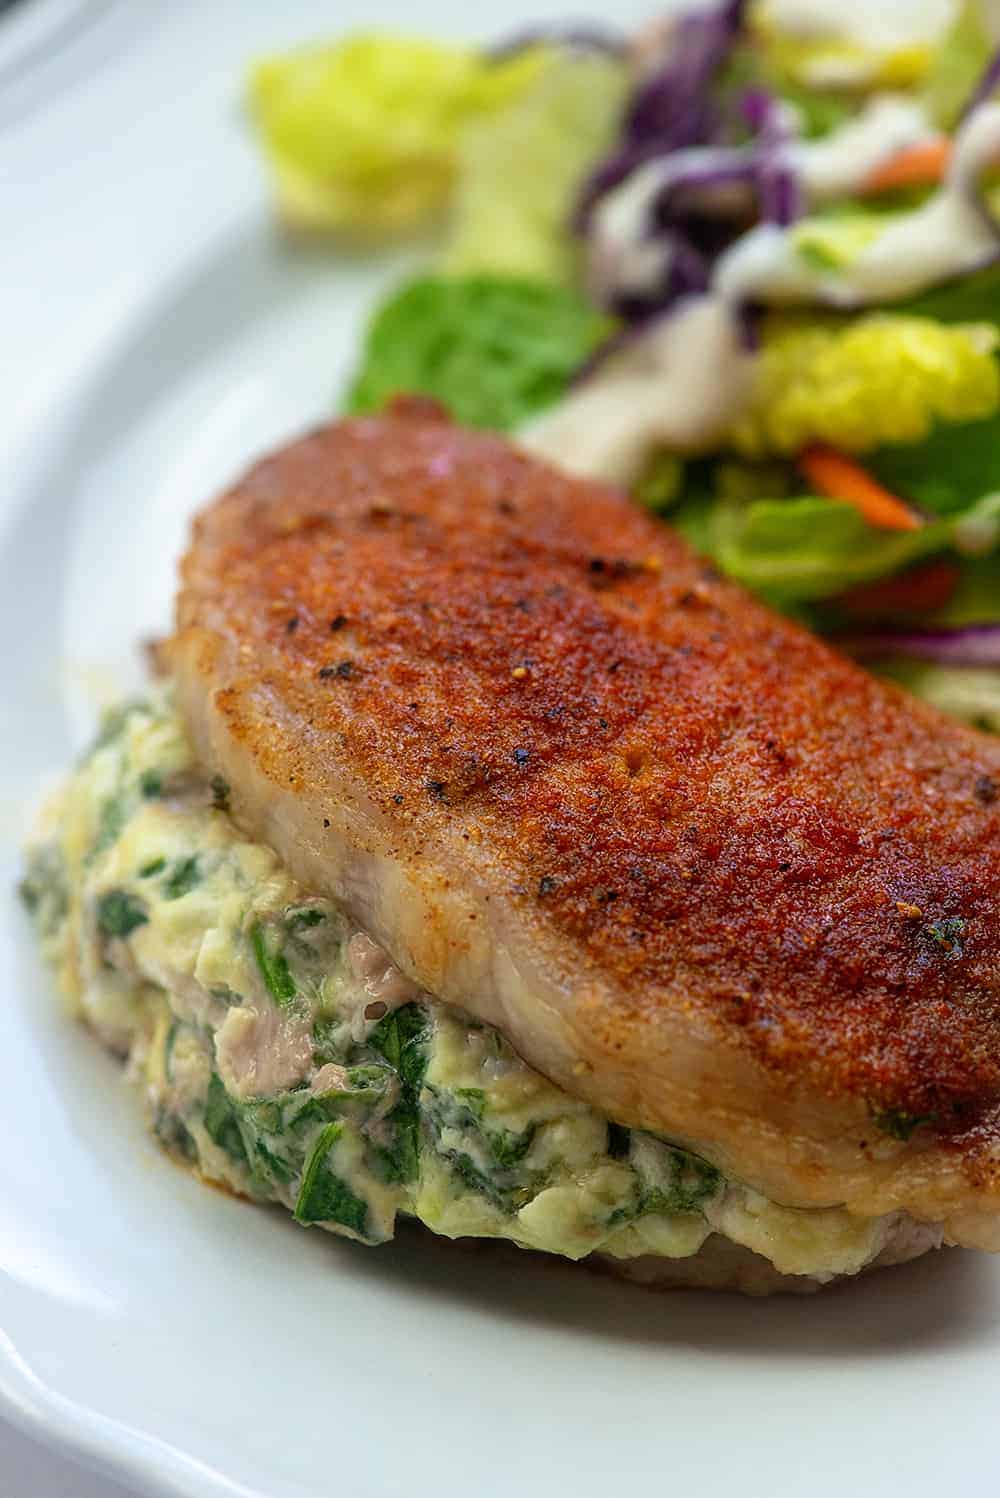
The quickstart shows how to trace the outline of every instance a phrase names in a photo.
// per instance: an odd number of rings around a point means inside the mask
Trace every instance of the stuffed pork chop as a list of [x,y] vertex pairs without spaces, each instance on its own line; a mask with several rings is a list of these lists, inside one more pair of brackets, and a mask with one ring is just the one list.
[[601,1254],[640,1279],[802,1289],[945,1242],[1000,1247],[997,1105],[1000,1098],[1000,747],[874,679],[713,574],[679,541],[608,488],[564,477],[499,440],[458,430],[421,403],[322,429],[263,462],[199,518],[183,571],[169,692],[117,716],[56,807],[32,860],[27,889],[64,987],[146,1084],[158,1133],[207,1175],[369,1243],[390,1237],[399,1212],[446,1234],[498,1236],[575,1258]]

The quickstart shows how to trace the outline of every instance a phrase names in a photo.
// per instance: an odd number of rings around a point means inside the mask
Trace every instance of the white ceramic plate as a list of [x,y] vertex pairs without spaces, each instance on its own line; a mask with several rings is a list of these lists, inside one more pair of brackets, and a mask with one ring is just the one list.
[[[137,1106],[110,1059],[60,1018],[22,916],[6,893],[0,903],[0,1395],[5,1414],[154,1494],[272,1498],[501,1498],[604,1498],[610,1490],[780,1498],[992,1490],[1000,1469],[994,1440],[1000,1268],[988,1259],[953,1252],[813,1300],[760,1303],[682,1293],[659,1298],[512,1250],[466,1249],[413,1235],[378,1251],[359,1248],[210,1192],[170,1165],[144,1136]],[[1,392],[5,449],[0,469],[1,886],[11,889],[28,798],[79,746],[102,699],[136,676],[136,643],[167,623],[174,565],[190,512],[257,452],[329,412],[368,300],[400,263],[349,263],[282,247],[270,231],[258,171],[238,118],[236,82],[247,57],[277,43],[370,18],[363,4],[174,3],[169,9],[135,0],[133,50],[0,139],[4,230],[0,253]],[[490,34],[512,23],[503,5],[424,4],[420,27]],[[404,0],[379,6],[378,20],[415,23]]]

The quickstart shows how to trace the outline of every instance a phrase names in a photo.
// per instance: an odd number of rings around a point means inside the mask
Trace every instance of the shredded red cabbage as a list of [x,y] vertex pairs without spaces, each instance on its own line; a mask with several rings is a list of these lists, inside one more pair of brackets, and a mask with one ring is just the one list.
[[[715,259],[758,217],[786,228],[804,211],[800,186],[784,147],[796,131],[794,117],[778,97],[764,88],[747,89],[739,98],[739,114],[754,134],[748,144],[727,145],[733,123],[733,100],[724,114],[715,84],[742,32],[746,0],[728,0],[712,10],[681,14],[671,31],[667,59],[638,86],[626,114],[619,140],[610,156],[598,165],[584,185],[576,216],[576,230],[589,236],[592,293],[617,315],[642,326],[651,313],[667,310],[684,296],[707,289]],[[598,208],[609,191],[634,180],[634,196],[608,217]]]
[[683,14],[677,21],[670,58],[664,67],[652,75],[637,91],[626,114],[624,130],[630,142],[654,139],[660,150],[678,149],[709,138],[715,113],[709,87],[720,66],[726,61],[742,26],[746,0],[731,0],[716,10]]
[[801,217],[804,211],[803,198],[798,178],[790,168],[779,163],[763,165],[759,176],[760,211],[762,220],[772,223],[781,228],[788,228]]
[[741,101],[742,114],[756,134],[756,184],[761,220],[785,228],[795,222],[804,213],[804,202],[798,178],[780,150],[792,136],[786,111],[781,101],[768,90],[758,88],[745,91]]
[[853,655],[866,659],[900,657],[923,660],[945,665],[962,666],[1000,667],[1000,624],[979,624],[951,629],[882,630],[841,640],[839,645]]
[[585,231],[597,201],[643,163],[684,147],[712,140],[719,119],[710,86],[721,66],[725,63],[742,30],[747,0],[729,0],[714,9],[681,14],[673,29],[667,62],[639,85],[626,112],[620,141],[610,157],[598,166],[584,186],[576,216],[577,229]]

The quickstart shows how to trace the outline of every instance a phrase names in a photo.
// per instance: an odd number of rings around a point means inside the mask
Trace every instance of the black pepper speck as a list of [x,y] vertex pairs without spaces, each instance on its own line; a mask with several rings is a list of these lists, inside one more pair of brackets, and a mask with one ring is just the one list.
[[354,662],[349,659],[345,659],[332,666],[325,666],[320,669],[318,674],[321,679],[329,679],[334,677],[344,679],[354,676],[356,670]]
[[993,805],[1000,797],[1000,786],[994,778],[986,773],[977,778],[974,788],[975,797],[983,805]]

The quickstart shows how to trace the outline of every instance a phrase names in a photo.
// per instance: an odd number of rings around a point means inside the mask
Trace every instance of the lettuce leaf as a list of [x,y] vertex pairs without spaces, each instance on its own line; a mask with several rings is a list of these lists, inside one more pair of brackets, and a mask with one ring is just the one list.
[[1000,620],[1000,551],[990,555],[965,562],[957,590],[945,608],[934,613],[932,622],[937,626],[957,627]]
[[911,24],[899,35],[899,28],[865,26],[863,30],[846,15],[843,26],[838,26],[832,16],[808,17],[805,25],[794,28],[788,25],[787,8],[776,6],[769,0],[759,0],[750,13],[755,38],[765,51],[772,70],[807,89],[821,90],[833,87],[858,93],[879,89],[907,90],[925,79],[932,58],[932,39],[925,24]]
[[801,316],[769,318],[763,327],[748,408],[734,425],[730,439],[741,453],[753,457],[770,453],[794,455],[812,441],[822,441],[848,452],[868,452],[890,443],[921,444],[933,434],[937,423],[962,423],[961,432],[1000,412],[1000,369],[994,356],[999,336],[994,322],[945,325],[934,319],[903,316],[895,312],[874,312],[842,322]]
[[913,532],[874,531],[852,505],[809,495],[791,499],[757,500],[745,505],[717,502],[708,531],[708,550],[725,573],[775,603],[816,600],[828,597],[850,586],[891,573],[948,545],[948,527],[938,523]]
[[424,277],[407,283],[376,311],[365,340],[361,367],[347,395],[346,410],[355,414],[379,409],[396,394],[424,394],[441,401],[460,424],[508,431],[560,398],[583,361],[611,330],[611,322],[575,291],[545,282],[515,277],[476,275],[463,277]]
[[886,446],[866,455],[865,466],[890,490],[937,516],[957,516],[982,496],[1000,493],[1000,412],[985,419],[954,425],[940,424],[922,441],[912,444]]
[[879,665],[877,673],[896,682],[951,716],[959,718],[984,731],[1000,734],[1000,671],[985,667],[955,667],[915,661],[899,661]]
[[684,499],[672,518],[696,548],[710,556],[722,571],[779,607],[790,608],[831,598],[855,585],[890,575],[921,559],[954,548],[959,527],[968,527],[973,519],[990,520],[1000,505],[989,497],[965,509],[960,516],[938,519],[915,531],[896,532],[873,529],[852,506],[834,500],[808,495],[785,499],[759,499],[746,503],[718,497],[706,503],[702,494]]
[[963,0],[949,30],[935,51],[922,90],[922,97],[930,115],[943,129],[950,130],[954,128],[988,65],[995,46],[986,23],[986,0]]
[[996,323],[1000,318],[1000,257],[994,264],[965,276],[958,277],[894,305],[893,312],[930,318],[945,324],[985,322]]
[[455,179],[461,134],[468,121],[502,108],[532,83],[545,60],[541,49],[532,48],[495,63],[470,46],[448,46],[417,37],[381,32],[358,32],[334,44],[307,47],[257,63],[249,80],[249,104],[273,175],[283,217],[298,227],[379,235],[414,227],[441,210]]
[[504,109],[474,121],[465,131],[449,242],[444,255],[444,268],[451,274],[482,272],[524,275],[568,283],[575,279],[580,246],[570,227],[575,200],[586,172],[611,148],[629,85],[627,68],[619,57],[563,49],[552,53],[534,84]]

